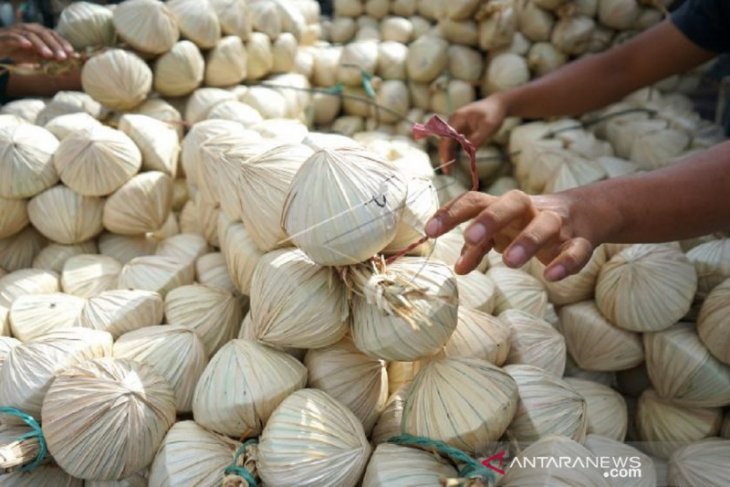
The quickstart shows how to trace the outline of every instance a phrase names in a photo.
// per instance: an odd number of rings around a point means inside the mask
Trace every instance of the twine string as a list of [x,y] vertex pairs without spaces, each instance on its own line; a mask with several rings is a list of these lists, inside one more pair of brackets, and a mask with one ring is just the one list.
[[19,437],[16,441],[21,441],[29,439],[37,439],[39,448],[36,456],[33,461],[23,466],[20,470],[24,472],[31,472],[41,465],[48,453],[47,444],[40,425],[37,420],[30,415],[16,408],[5,406],[0,406],[0,414],[4,414],[20,418],[23,422],[31,428],[31,431]]
[[250,487],[258,487],[258,482],[253,474],[246,468],[238,465],[238,462],[241,457],[245,455],[247,448],[257,444],[258,440],[254,438],[246,441],[236,450],[231,464],[227,466],[224,472],[227,475],[237,475],[243,478]]

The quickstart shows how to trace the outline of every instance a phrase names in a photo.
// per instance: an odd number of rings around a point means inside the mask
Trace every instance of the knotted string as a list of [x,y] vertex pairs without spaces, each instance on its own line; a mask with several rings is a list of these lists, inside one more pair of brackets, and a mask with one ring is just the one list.
[[258,487],[258,483],[254,475],[247,469],[238,465],[239,459],[246,453],[246,449],[250,446],[257,444],[258,440],[254,438],[246,441],[236,450],[232,463],[225,469],[224,473],[227,475],[237,475],[244,479],[248,483],[249,487]]
[[21,441],[29,439],[37,439],[39,446],[38,452],[34,460],[19,469],[24,472],[31,472],[41,465],[48,453],[47,444],[40,425],[32,416],[16,408],[4,406],[0,406],[0,414],[5,414],[19,418],[29,426],[33,430],[19,437],[15,441]]

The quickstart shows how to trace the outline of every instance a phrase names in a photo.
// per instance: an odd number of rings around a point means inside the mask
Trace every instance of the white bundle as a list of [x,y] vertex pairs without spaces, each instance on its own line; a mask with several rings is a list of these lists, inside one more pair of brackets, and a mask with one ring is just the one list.
[[410,42],[413,36],[413,25],[408,18],[392,16],[383,19],[380,24],[380,31],[383,42],[392,41],[404,44]]
[[12,236],[24,228],[29,222],[27,208],[27,201],[20,199],[7,199],[0,197],[0,240]]
[[197,258],[208,252],[209,248],[205,239],[203,236],[194,234],[177,234],[166,238],[159,242],[155,254],[161,256],[174,258],[175,260],[193,265]]
[[662,168],[674,162],[675,158],[680,157],[684,151],[690,146],[691,138],[685,131],[668,128],[658,130],[645,132],[638,135],[634,138],[629,156],[630,160],[636,164],[640,169],[647,170],[652,170]]
[[225,231],[220,239],[221,250],[224,255],[229,274],[233,283],[238,291],[245,295],[251,294],[251,281],[256,266],[259,260],[265,253],[260,251],[242,223],[233,223],[225,229]]
[[337,70],[337,77],[339,81],[347,85],[357,86],[361,84],[362,80],[362,72],[369,73],[374,73],[377,65],[378,47],[378,43],[373,41],[366,40],[351,43],[345,45],[341,53]]
[[609,457],[614,458],[616,462],[626,461],[624,459],[631,459],[632,463],[632,467],[637,466],[632,462],[638,461],[640,471],[637,476],[631,479],[612,477],[610,475],[614,464],[610,464],[608,469],[604,469],[604,477],[607,477],[612,487],[655,487],[658,485],[664,485],[657,478],[657,473],[655,469],[660,467],[651,458],[636,448],[627,444],[601,436],[594,434],[589,434],[585,440],[584,445],[594,456],[601,457]]
[[48,243],[44,236],[31,226],[27,226],[25,229],[10,237],[0,240],[0,267],[10,272],[30,267],[33,260],[45,245]]
[[103,230],[102,220],[104,208],[104,200],[98,197],[88,196],[83,196],[62,185],[57,185],[41,193],[33,198],[28,205],[28,214],[30,221],[37,230],[45,236],[55,242],[63,244],[77,244],[88,240],[96,236]]
[[479,46],[482,51],[489,51],[511,44],[517,25],[517,15],[514,6],[515,2],[511,0],[502,1],[490,2],[482,9],[483,13],[479,25]]
[[377,446],[370,458],[362,483],[362,487],[370,487],[418,485],[437,485],[444,479],[458,478],[458,474],[453,466],[429,452],[413,448],[385,443]]
[[99,246],[99,253],[113,257],[121,263],[126,264],[134,258],[144,256],[153,255],[157,245],[157,241],[149,235],[133,236],[118,235],[113,233],[105,232],[98,238]]
[[[404,249],[425,236],[425,225],[439,207],[436,191],[431,180],[424,177],[410,177],[407,181],[407,197],[401,220],[398,224],[394,238],[384,250],[384,253],[396,253]],[[409,252],[413,254],[423,254],[427,252],[429,245],[421,245]]]
[[115,289],[119,273],[121,272],[122,266],[116,259],[107,256],[90,254],[81,254],[69,258],[63,265],[61,280],[62,287],[65,293],[84,298],[89,298],[108,290]]
[[426,359],[421,361],[409,362],[389,362],[388,367],[389,393],[393,394],[397,391],[401,390],[402,387],[411,383],[422,366],[427,363]]
[[205,67],[205,84],[209,86],[223,87],[238,84],[246,78],[247,60],[244,44],[238,36],[226,36],[219,40],[212,49],[208,52]]
[[180,145],[177,132],[171,125],[148,116],[136,114],[125,114],[120,118],[119,128],[122,132],[128,135],[141,151],[142,159],[142,169],[149,171],[160,171],[175,179],[177,174]]
[[368,436],[385,405],[388,395],[388,384],[385,363],[381,360],[367,356],[357,349],[350,338],[346,338],[326,348],[309,350],[304,358],[304,363],[309,373],[307,385],[324,391],[350,409],[362,423],[365,432]]
[[161,98],[150,98],[134,109],[131,113],[146,115],[169,124],[175,128],[180,139],[183,135],[183,121],[181,113],[177,108]]
[[234,121],[241,124],[247,128],[251,127],[263,121],[263,118],[257,110],[249,105],[236,100],[228,100],[215,105],[208,114],[207,120],[217,119]]
[[708,486],[720,486],[727,482],[727,478],[730,474],[726,460],[730,452],[730,441],[717,438],[710,438],[678,448],[670,457],[668,478],[672,485],[678,485],[695,487]]
[[520,310],[512,309],[499,314],[499,318],[511,328],[510,350],[507,360],[508,364],[529,364],[542,368],[557,377],[562,377],[565,368],[566,358],[566,347],[564,338],[552,325],[540,318]]
[[160,256],[144,256],[132,259],[123,267],[118,280],[118,288],[123,289],[133,289],[153,291],[164,296],[170,291],[186,284],[191,284],[194,279],[194,270],[190,263],[180,262],[173,258]]
[[598,3],[598,17],[601,23],[606,26],[618,30],[626,30],[631,29],[641,14],[640,2],[636,0],[600,0]]
[[17,346],[21,344],[22,342],[14,338],[7,336],[0,336],[0,370],[6,361],[9,354],[10,350]]
[[249,11],[245,0],[209,0],[219,19],[220,25],[223,33],[227,35],[236,35],[245,41],[251,33],[253,28],[251,15]]
[[448,55],[449,59],[448,70],[450,75],[460,80],[471,82],[479,80],[483,72],[484,67],[483,54],[475,49],[465,46],[453,45],[448,48]]
[[581,15],[563,17],[556,23],[551,36],[551,43],[563,52],[569,55],[580,55],[588,51],[596,25],[593,19],[587,16]]
[[419,38],[409,46],[406,62],[406,67],[409,80],[416,82],[427,83],[432,81],[438,77],[447,67],[449,62],[448,53],[449,43],[439,37],[433,36],[425,36]]
[[360,423],[352,412],[324,392],[314,389],[303,389],[290,395],[273,412],[260,438],[257,466],[262,479],[266,484],[329,487],[354,487],[359,481],[368,459],[371,449]]
[[278,73],[287,73],[293,71],[296,61],[298,46],[296,38],[290,33],[284,32],[276,39],[272,47],[273,61],[273,72]]
[[8,115],[11,117],[3,117],[6,121],[13,120],[12,116],[16,116],[16,124],[21,123],[23,120],[34,124],[39,114],[46,106],[46,102],[38,99],[21,99],[5,103],[0,110],[0,115]]
[[85,131],[90,131],[102,125],[99,121],[84,111],[57,116],[45,124],[45,128],[55,135],[60,141],[68,136]]
[[221,252],[212,252],[199,257],[195,264],[196,270],[196,280],[200,283],[207,286],[224,290],[234,293],[236,289],[228,273],[226,265],[225,258]]
[[507,358],[510,347],[510,329],[497,318],[479,311],[460,306],[458,310],[458,320],[456,328],[440,354],[449,357],[469,357],[480,358],[496,365],[502,365]]
[[402,412],[405,405],[405,398],[408,387],[404,386],[392,392],[379,416],[375,425],[372,431],[371,438],[373,444],[378,445],[387,442],[390,438],[400,435],[401,429]]
[[517,23],[519,32],[532,42],[548,42],[552,31],[556,21],[554,16],[549,12],[541,8],[534,2],[530,0],[517,0]]
[[0,150],[3,155],[0,161],[0,197],[15,199],[31,197],[54,185],[58,180],[58,176],[52,161],[52,157],[59,144],[58,140],[46,129],[29,124],[24,123],[14,125],[10,124],[0,125]]
[[104,6],[84,1],[70,4],[62,10],[58,22],[57,29],[60,35],[71,43],[75,49],[80,50],[89,47],[93,48],[112,45],[115,39],[115,30],[112,22],[113,12]]
[[103,215],[103,224],[106,229],[117,234],[128,235],[137,235],[155,231],[161,228],[166,221],[171,211],[173,186],[171,177],[159,171],[150,171],[138,174],[131,179],[109,197],[104,204]]
[[154,54],[160,54],[169,51],[178,39],[180,33],[177,22],[166,3],[156,0],[128,0],[113,10],[113,23],[117,32],[130,46],[143,52]]
[[450,115],[459,108],[473,102],[476,98],[476,94],[475,89],[470,82],[465,81],[458,79],[453,79],[443,84],[437,80],[431,85],[435,89],[430,103],[430,107],[433,112]]
[[730,278],[717,285],[707,297],[702,306],[697,321],[697,330],[700,338],[705,345],[716,358],[726,364],[730,364],[730,348],[728,345],[728,335],[730,332],[730,322],[728,319],[728,309],[730,306]]
[[496,266],[489,269],[485,275],[494,282],[496,288],[495,313],[501,313],[507,310],[515,309],[524,311],[539,317],[544,316],[547,308],[548,296],[540,281],[523,271],[502,266]]
[[143,327],[160,324],[163,318],[163,302],[161,296],[155,292],[140,290],[127,290],[121,289],[101,293],[87,300],[83,307],[78,320],[79,325],[86,328],[92,328],[109,332],[115,339],[124,334]]
[[610,387],[593,381],[567,377],[564,381],[586,400],[587,412],[587,434],[594,434],[620,441],[624,441],[626,435],[628,422],[628,413],[626,403],[622,396]]
[[545,279],[544,272],[546,266],[536,259],[532,259],[530,267],[530,273],[538,279],[544,286],[548,294],[549,301],[556,305],[565,305],[575,303],[593,298],[596,282],[601,268],[608,258],[602,246],[593,253],[588,263],[578,273],[556,282],[550,282]]
[[687,258],[694,264],[698,279],[698,293],[702,298],[709,293],[718,285],[730,277],[730,239],[715,239],[696,246],[687,252]]
[[208,0],[171,0],[165,3],[177,21],[181,34],[192,41],[202,49],[208,49],[214,47],[221,35],[221,29],[217,14]]
[[254,80],[262,78],[271,72],[273,68],[273,64],[272,45],[268,35],[258,32],[252,32],[246,44],[247,62],[247,79]]
[[530,69],[536,76],[543,76],[557,69],[568,61],[566,54],[561,51],[552,44],[548,42],[539,42],[532,45],[527,56],[527,62]]
[[486,313],[493,313],[496,299],[496,288],[494,283],[491,279],[481,272],[476,270],[464,275],[457,275],[457,282],[459,293],[459,301],[460,307],[470,308],[476,310]]
[[146,98],[152,87],[152,72],[145,62],[135,55],[127,51],[119,49],[112,49],[94,56],[85,63],[81,73],[81,82],[84,90],[96,100],[109,108],[120,110],[130,110],[141,104]]

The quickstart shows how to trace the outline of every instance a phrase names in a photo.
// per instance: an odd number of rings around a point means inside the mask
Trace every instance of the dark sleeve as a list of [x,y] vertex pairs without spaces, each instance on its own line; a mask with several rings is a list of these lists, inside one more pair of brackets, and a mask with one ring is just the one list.
[[691,41],[704,49],[715,52],[730,52],[730,1],[724,0],[687,0],[671,14],[671,20],[678,29]]
[[[8,71],[4,71],[0,76],[0,105],[4,105],[6,103],[12,100],[8,97],[7,90],[8,80],[10,75]],[[0,62],[6,62],[9,60],[0,60]]]

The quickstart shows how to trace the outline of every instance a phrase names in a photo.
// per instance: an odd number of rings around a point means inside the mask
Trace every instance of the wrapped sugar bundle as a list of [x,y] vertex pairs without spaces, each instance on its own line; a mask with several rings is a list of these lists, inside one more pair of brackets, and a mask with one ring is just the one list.
[[378,47],[378,43],[370,40],[363,40],[346,44],[342,50],[337,71],[337,75],[338,81],[350,86],[359,86],[362,82],[362,73],[374,73],[377,65]]
[[27,201],[22,199],[7,199],[0,197],[0,240],[12,236],[24,228],[29,222],[27,207]]
[[63,244],[74,244],[83,242],[98,235],[102,230],[102,220],[104,205],[104,200],[100,198],[91,196],[83,196],[62,185],[57,185],[41,193],[32,199],[28,206],[28,214],[31,222],[42,234],[55,242]]
[[165,296],[170,291],[193,282],[194,278],[194,269],[189,262],[180,262],[173,258],[161,256],[144,256],[135,258],[125,264],[119,276],[118,289],[135,289],[153,291]]
[[113,14],[113,21],[115,29],[122,39],[132,47],[140,51],[152,54],[160,54],[169,51],[179,38],[179,30],[177,22],[166,3],[156,0],[133,0],[122,4],[120,8],[115,8]]
[[378,64],[376,70],[377,75],[386,80],[402,80],[406,79],[405,63],[408,55],[408,47],[398,42],[386,41],[379,44],[378,49]]
[[[220,139],[220,137],[228,135],[239,140],[245,140],[246,134],[245,128],[241,125],[232,121],[214,119],[216,120],[206,120],[194,124],[183,140],[181,154],[181,163],[187,178],[188,183],[198,188],[201,183],[201,167],[207,151],[219,151],[230,147],[231,139]],[[222,100],[220,104],[227,103]],[[197,89],[196,93],[202,91]]]
[[394,361],[388,363],[387,369],[388,373],[389,389],[389,394],[392,394],[398,390],[403,386],[411,383],[424,363],[424,361],[408,362],[398,362]]
[[34,259],[48,242],[43,235],[31,226],[27,227],[14,235],[0,240],[0,267],[9,272],[19,270],[30,267]]
[[585,463],[578,463],[570,468],[561,467],[561,463],[549,461],[535,463],[531,460],[537,457],[550,459],[565,458],[578,459],[592,458],[592,452],[579,443],[569,438],[557,436],[543,438],[524,449],[514,460],[506,475],[500,479],[500,485],[507,487],[539,486],[562,487],[573,487],[579,485],[583,487],[610,487],[611,485],[601,470]]
[[514,309],[521,310],[537,316],[545,316],[548,299],[547,293],[540,282],[527,273],[517,269],[513,269],[502,266],[498,266],[489,269],[486,275],[495,283],[496,291],[495,313],[501,313],[507,310]]
[[593,297],[597,278],[601,268],[608,258],[602,248],[598,248],[593,254],[588,263],[578,273],[556,282],[548,282],[544,277],[545,264],[536,259],[531,260],[530,270],[531,274],[539,280],[545,288],[550,302],[558,306],[571,304],[590,299]]
[[120,290],[106,291],[92,297],[85,302],[78,320],[79,325],[86,328],[92,328],[105,331],[111,334],[115,339],[124,334],[143,327],[161,324],[163,317],[163,301],[159,294],[151,291],[118,289]]
[[698,294],[703,297],[710,293],[715,287],[730,277],[730,239],[719,239],[700,244],[687,252],[687,258],[694,264],[698,279]]
[[469,308],[486,313],[493,313],[496,299],[496,288],[494,283],[491,279],[481,272],[477,271],[473,271],[465,275],[457,275],[457,282],[459,293],[459,301],[460,307]]
[[235,296],[229,292],[214,288],[197,284],[179,286],[169,292],[165,299],[165,315],[169,323],[186,326],[196,332],[203,342],[208,356],[213,356],[217,350],[230,340],[235,337],[243,316],[242,302]]
[[176,485],[193,485],[218,486],[223,482],[226,467],[231,465],[233,458],[241,443],[224,436],[209,431],[200,426],[193,421],[181,421],[174,424],[167,433],[155,457],[150,469],[149,482],[149,487],[162,487]]
[[[242,160],[238,165],[238,182],[234,188],[239,197],[242,219],[247,232],[261,250],[269,251],[285,243],[286,235],[280,226],[280,220],[290,186],[302,164],[312,153],[311,149],[302,145],[282,145],[255,157]],[[234,153],[231,157],[234,161],[237,159]]]
[[197,282],[210,287],[217,288],[233,293],[237,290],[229,276],[224,256],[219,252],[205,254],[198,259],[195,264],[196,270],[196,278]]
[[390,438],[401,434],[401,427],[402,415],[405,404],[405,400],[408,386],[404,386],[392,393],[388,399],[383,410],[380,414],[372,431],[371,437],[373,444],[378,445],[382,443],[386,443]]
[[321,348],[338,342],[346,333],[348,324],[347,320],[349,312],[346,300],[346,288],[338,281],[334,269],[317,265],[299,250],[290,250],[286,249],[270,252],[261,257],[255,269],[251,282],[251,317],[257,339],[271,345],[283,347],[310,348]]
[[[396,253],[404,249],[425,236],[425,225],[430,218],[438,209],[438,198],[432,181],[428,178],[412,177],[407,180],[407,195],[401,219],[397,226],[395,235],[393,239],[384,250],[385,253]],[[425,244],[417,247],[408,253],[426,253],[429,245]]]
[[730,365],[730,278],[713,288],[702,305],[697,322],[697,331],[702,342],[716,358],[726,364]]
[[502,365],[507,358],[510,346],[510,329],[497,318],[482,312],[460,306],[458,310],[458,319],[456,328],[441,352],[439,356],[454,357],[472,357],[485,360],[496,365]]
[[181,325],[165,325],[163,326],[148,326],[128,332],[118,338],[113,347],[113,354],[114,358],[129,359],[148,364],[167,380],[174,392],[177,412],[184,413],[192,411],[193,394],[197,383],[206,366],[208,358],[203,344],[193,331]]
[[648,389],[639,398],[636,420],[637,428],[645,450],[655,456],[662,458],[669,458],[675,450],[683,446],[718,434],[722,419],[722,411],[716,408],[682,407],[659,397],[653,389]]
[[450,464],[427,451],[385,443],[377,446],[370,458],[362,483],[363,487],[407,485],[437,485],[444,479],[458,478],[458,474],[455,468]]
[[634,139],[629,156],[630,160],[636,164],[640,169],[647,170],[652,170],[664,167],[671,163],[673,159],[681,155],[683,151],[689,147],[691,140],[690,135],[683,131],[667,127],[661,130],[649,131],[640,134]]
[[89,298],[109,290],[115,289],[122,265],[112,257],[100,255],[82,254],[68,258],[64,264],[61,276],[61,284],[65,293],[84,298]]
[[50,463],[41,465],[30,473],[18,470],[3,475],[3,483],[17,487],[84,487],[84,481],[71,476],[58,467]]
[[484,88],[490,93],[502,91],[519,86],[530,80],[529,71],[527,62],[522,56],[511,53],[501,53],[491,58],[486,70],[484,82]]
[[593,371],[584,369],[578,366],[570,354],[567,354],[564,378],[574,378],[588,380],[611,387],[617,386],[617,373],[613,372]]
[[181,262],[187,263],[193,265],[198,258],[208,252],[209,248],[206,241],[202,236],[193,234],[177,234],[162,240],[158,245],[155,254],[159,256],[169,257]]
[[176,177],[180,147],[178,136],[175,128],[166,123],[145,115],[133,114],[125,114],[120,118],[119,128],[123,133],[127,134],[136,145],[141,153],[142,169],[149,171],[160,171],[174,178]]
[[115,30],[112,22],[113,12],[106,7],[88,2],[78,2],[69,5],[62,10],[58,22],[57,29],[60,35],[71,43],[75,49],[80,50],[89,47],[111,46],[115,39]]
[[[94,480],[117,480],[126,478],[150,464],[167,431],[175,420],[175,400],[173,390],[164,378],[147,365],[124,359],[101,358],[87,361],[67,369],[57,376],[47,393],[43,403],[43,431],[49,450],[60,467],[75,477]],[[98,418],[92,425],[84,419],[90,416]]]
[[414,82],[429,83],[438,77],[446,68],[449,62],[448,53],[449,43],[441,38],[434,36],[424,36],[419,38],[409,46],[406,64],[408,79]]
[[374,263],[348,269],[347,274],[353,294],[352,303],[352,335],[356,346],[367,354],[391,361],[411,361],[433,354],[446,344],[457,325],[458,291],[453,271],[445,264],[413,257],[403,257],[391,264],[379,266]]
[[177,108],[161,98],[150,98],[145,101],[134,109],[131,113],[146,115],[169,124],[175,128],[179,136],[182,140],[183,133],[182,116],[180,112]]
[[505,311],[499,315],[499,319],[511,329],[510,344],[510,350],[507,359],[507,364],[528,364],[542,368],[557,377],[561,377],[565,369],[566,357],[566,347],[564,338],[554,327],[542,319],[525,312],[514,309]]
[[105,255],[115,258],[116,260],[125,265],[135,258],[154,255],[157,245],[157,240],[147,235],[131,236],[121,235],[105,232],[99,237],[98,241],[99,253]]
[[77,133],[84,131],[88,131],[92,132],[97,128],[102,125],[97,119],[85,112],[78,112],[58,116],[46,123],[44,127],[60,140]]
[[182,40],[173,45],[171,49],[158,58],[154,66],[154,90],[164,96],[182,96],[190,93],[200,86],[204,78],[205,64],[204,59],[198,48],[192,41]]
[[[589,434],[583,444],[595,457],[608,457],[619,464],[618,462],[625,462],[630,459],[632,467],[640,468],[640,472],[635,477],[629,478],[621,478],[611,477],[610,469],[614,466],[610,463],[610,468],[604,470],[603,474],[608,480],[612,487],[653,487],[666,484],[658,483],[657,474],[655,470],[656,465],[651,458],[639,450],[627,444],[606,437],[593,434]],[[633,463],[638,461],[638,467]]]
[[260,251],[247,231],[242,223],[234,223],[228,227],[220,241],[221,246],[221,250],[224,255],[229,274],[233,283],[238,291],[245,295],[251,294],[251,281],[257,264],[264,253]]
[[359,481],[367,463],[371,449],[360,422],[352,412],[324,392],[314,389],[303,389],[288,396],[272,413],[260,438],[257,467],[262,480],[268,485],[329,486],[354,487]]
[[33,268],[51,271],[60,274],[66,261],[70,258],[78,255],[87,254],[94,254],[98,253],[97,247],[94,241],[90,240],[79,244],[66,245],[58,244],[51,244],[47,246],[34,258],[32,266]]
[[532,45],[527,57],[527,62],[530,69],[536,76],[543,76],[557,69],[563,65],[568,61],[566,54],[561,51],[554,45],[548,42],[539,42]]
[[7,336],[0,336],[0,370],[6,361],[9,354],[10,350],[22,343],[18,340],[14,338]]
[[103,215],[103,223],[105,228],[112,232],[124,235],[138,235],[158,230],[166,221],[171,210],[173,185],[170,177],[160,171],[152,171],[139,174],[131,179],[109,197],[104,204]]
[[646,332],[658,331],[668,328],[681,319],[690,308],[697,286],[697,277],[694,267],[680,250],[669,245],[640,244],[628,247],[610,259],[602,268],[598,278],[596,289],[596,303],[603,314],[612,324],[628,330]]
[[49,294],[33,294],[21,296],[14,300],[9,309],[8,317],[13,336],[25,342],[39,338],[53,331],[79,326],[78,319],[85,303],[85,299],[62,293],[51,293]]
[[632,146],[634,142],[640,135],[661,130],[667,127],[667,121],[656,119],[649,119],[647,114],[641,112],[638,114],[632,114],[626,117],[615,117],[610,119],[606,126],[606,138],[611,143],[614,148],[616,155],[626,159],[630,159]]
[[223,87],[237,84],[244,80],[246,76],[247,61],[245,48],[241,39],[237,36],[226,36],[219,40],[207,55],[205,70],[205,84],[208,86]]
[[[229,436],[245,438],[259,435],[270,416],[283,400],[296,391],[306,386],[307,370],[302,364],[289,354],[250,340],[234,339],[222,347],[211,360],[198,382],[193,401],[193,411],[196,422],[206,428]],[[266,374],[255,373],[265,370]]]
[[601,23],[606,26],[618,30],[626,30],[631,29],[634,24],[641,14],[640,3],[635,0],[599,0],[598,17]]
[[369,434],[385,405],[388,395],[388,382],[385,364],[382,360],[369,357],[358,350],[350,338],[346,338],[335,344],[325,348],[309,350],[304,358],[304,364],[309,372],[307,385],[324,391],[352,411],[362,423],[365,433]]
[[247,8],[245,0],[210,0],[210,3],[218,16],[222,31],[226,35],[238,35],[242,40],[246,40],[252,31],[252,20],[249,12]]
[[587,434],[594,434],[624,442],[627,430],[628,416],[626,404],[622,396],[608,386],[592,381],[574,378],[565,378],[566,383],[585,399],[587,410]]
[[560,320],[559,329],[564,337],[567,349],[570,354],[581,368],[596,371],[615,371],[627,369],[642,364],[644,357],[644,351],[640,335],[612,326],[601,314],[593,301],[586,301],[562,307],[559,312]]
[[261,79],[271,72],[273,68],[273,56],[271,40],[268,35],[258,32],[252,32],[249,37],[246,44],[247,62],[246,73],[247,71],[247,79],[252,80]]
[[282,214],[283,226],[293,242],[316,262],[323,265],[344,265],[362,262],[384,248],[394,237],[406,198],[406,184],[398,173],[384,161],[365,151],[351,148],[319,150],[304,163],[293,179]]
[[205,119],[212,108],[219,103],[229,100],[235,100],[237,96],[233,92],[219,88],[209,87],[203,87],[195,90],[190,96],[185,107],[185,112],[184,117],[187,122],[194,124]]
[[557,168],[547,181],[544,187],[544,192],[558,192],[589,184],[604,179],[606,174],[602,167],[598,162],[576,156],[569,164],[564,164]]
[[[280,143],[301,144],[308,134],[307,126],[298,120],[292,120],[285,118],[269,118],[258,123],[250,128],[259,134],[265,139]],[[287,99],[287,112],[298,111],[296,107],[299,102],[294,99]]]
[[5,362],[0,371],[0,401],[4,405],[17,408],[39,419],[41,418],[41,408],[49,388],[57,375],[70,367],[92,359],[111,356],[112,346],[112,338],[108,333],[77,328],[52,332],[39,339],[13,347],[8,354]]
[[219,103],[209,111],[207,119],[217,119],[228,120],[240,123],[247,128],[251,127],[263,121],[261,114],[254,108],[242,102],[235,100],[230,100]]
[[0,150],[4,156],[0,160],[0,197],[15,199],[31,197],[54,185],[58,180],[58,176],[52,161],[52,157],[59,144],[57,139],[47,129],[24,123],[12,125],[5,124],[0,126]]
[[101,54],[93,56],[84,65],[81,75],[82,88],[97,101],[110,108],[120,110],[127,110],[132,109],[141,104],[150,92],[152,85],[152,72],[144,61],[132,53],[119,49],[111,49]]
[[647,370],[652,383],[658,394],[679,405],[690,407],[721,407],[730,404],[730,367],[713,357],[697,336],[694,326],[689,323],[680,323],[662,332],[648,333],[644,334],[644,344]]
[[587,400],[565,381],[556,377],[542,369],[529,365],[508,365],[504,370],[516,382],[519,398],[516,411],[507,431],[509,436],[520,442],[530,443],[554,435],[564,436],[582,442],[585,437],[588,423]]
[[30,123],[34,123],[39,113],[45,108],[46,104],[43,100],[33,99],[19,99],[4,104],[0,110],[0,114],[14,115]]
[[562,17],[557,21],[551,34],[551,43],[563,52],[570,55],[577,56],[582,54],[588,51],[595,31],[596,25],[595,21],[590,17],[583,15],[575,15]]
[[[402,432],[443,441],[455,447],[471,453],[478,451],[499,438],[507,429],[515,413],[519,394],[515,382],[506,372],[483,360],[471,358],[451,358],[431,361],[422,368],[408,389],[402,422]],[[451,413],[455,410],[462,411],[457,417]]]
[[8,274],[0,278],[0,307],[5,307],[9,308],[12,303],[21,296],[53,293],[60,291],[59,276],[55,273],[51,271],[35,269],[22,269]]
[[717,438],[711,438],[678,448],[670,458],[668,478],[672,485],[693,487],[716,486],[721,486],[725,484],[730,474],[728,467],[727,459],[730,452],[730,441]]
[[181,34],[192,41],[202,49],[206,49],[213,48],[221,35],[221,30],[219,21],[215,11],[208,0],[173,0],[165,3],[177,21]]

